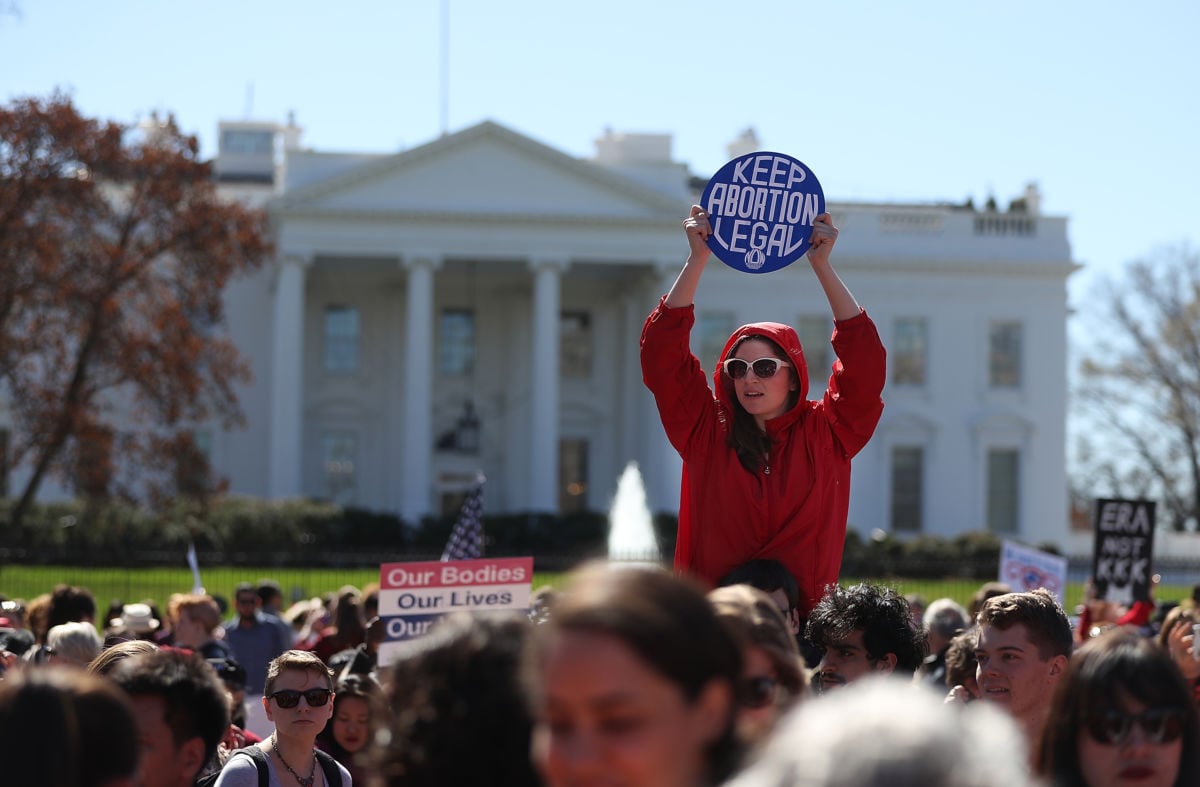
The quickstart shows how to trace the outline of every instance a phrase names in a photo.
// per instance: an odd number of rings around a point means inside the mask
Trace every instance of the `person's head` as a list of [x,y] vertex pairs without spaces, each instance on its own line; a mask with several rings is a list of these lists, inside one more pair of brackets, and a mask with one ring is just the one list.
[[808,382],[807,369],[799,339],[794,329],[779,323],[765,322],[741,326],[727,340],[714,372],[714,388],[722,408],[732,416],[728,440],[742,465],[755,472],[762,467],[764,453],[772,444],[764,431],[766,421],[778,417],[803,401],[807,394]]
[[926,653],[925,635],[912,625],[908,602],[892,589],[867,583],[850,586],[830,585],[809,616],[806,632],[808,638],[824,651],[817,673],[819,690],[827,691],[873,674],[911,676],[920,665]]
[[326,725],[333,712],[333,676],[327,666],[314,653],[297,650],[288,650],[270,662],[267,669],[262,701],[268,720],[274,722],[277,734],[284,736],[293,735],[313,739]]
[[182,787],[190,785],[203,766],[214,754],[229,725],[228,700],[222,684],[206,660],[196,654],[173,650],[162,650],[130,657],[119,662],[109,673],[110,678],[130,696],[134,707],[142,753],[139,771],[143,787]]
[[252,583],[245,582],[237,584],[234,594],[234,603],[239,619],[246,622],[254,620],[261,605],[261,601],[258,595],[256,587]]
[[961,684],[966,688],[972,699],[977,699],[981,696],[977,678],[977,663],[975,657],[977,642],[977,629],[973,627],[953,637],[947,647],[945,659],[946,669],[945,681],[948,689]]
[[173,626],[174,640],[179,646],[195,648],[202,646],[213,638],[213,633],[221,623],[220,612],[215,601],[207,594],[179,594],[172,596],[168,604],[168,613]]
[[335,685],[335,697],[332,717],[317,739],[334,743],[333,750],[344,756],[355,756],[364,751],[373,739],[374,731],[380,720],[380,687],[375,680],[365,675],[349,674],[339,678]]
[[378,616],[380,585],[378,582],[372,582],[364,586],[360,595],[361,615],[363,620],[368,621]]
[[1011,720],[987,707],[966,710],[944,706],[936,696],[897,681],[871,677],[816,701],[804,704],[780,723],[759,759],[729,783],[727,787],[876,787],[1028,787],[1024,742]]
[[26,608],[24,602],[19,599],[10,599],[0,593],[0,627],[18,629],[26,628]]
[[110,645],[101,651],[87,666],[87,672],[98,675],[106,675],[121,661],[130,657],[159,650],[158,646],[151,641],[140,639],[134,639]]
[[798,608],[799,591],[796,579],[782,563],[773,559],[755,559],[739,566],[720,579],[717,586],[725,586],[741,584],[748,585],[768,594],[786,618],[793,635],[800,634],[801,622]]
[[1117,628],[1085,643],[1072,657],[1064,675],[1054,690],[1050,713],[1041,738],[1037,761],[1039,773],[1056,784],[1065,787],[1113,787],[1135,783],[1144,787],[1177,787],[1200,784],[1200,723],[1189,686],[1168,653],[1135,632]]
[[909,606],[912,624],[917,627],[922,627],[927,605],[925,597],[919,593],[909,593],[905,595],[905,599]]
[[799,650],[785,619],[774,601],[764,592],[748,585],[739,584],[716,588],[708,594],[708,599],[719,619],[738,643],[742,653],[742,672],[737,688],[738,717],[737,722],[738,734],[745,743],[752,744],[765,739],[781,714],[802,695],[805,683]]
[[270,610],[277,613],[281,608],[283,601],[283,595],[281,586],[276,580],[263,578],[259,580],[257,584],[256,591],[260,600],[260,607],[265,610]]
[[377,771],[394,787],[431,787],[454,784],[502,784],[520,787],[538,784],[530,753],[532,717],[524,701],[520,676],[521,659],[532,624],[518,611],[474,615],[465,612],[453,613],[439,620],[424,637],[414,641],[382,676],[387,687],[386,702],[390,711],[389,736],[382,736],[376,748]]
[[972,596],[968,609],[968,618],[971,622],[976,620],[983,604],[989,599],[1001,595],[1012,593],[1013,589],[1006,583],[995,581],[990,581],[981,585]]
[[930,603],[926,608],[922,620],[922,624],[928,639],[930,653],[937,653],[946,647],[954,636],[968,625],[966,610],[951,598],[939,598]]
[[133,787],[138,767],[138,736],[132,708],[127,697],[107,679],[77,670],[34,669],[7,676],[0,685],[0,758],[4,763],[3,777],[6,784],[46,787]]
[[717,618],[699,586],[659,568],[594,564],[573,573],[548,622],[535,627],[526,661],[530,700],[536,715],[533,755],[549,787],[578,783],[605,773],[631,787],[691,785],[722,780],[732,768],[739,749],[734,736],[735,687],[742,671],[739,646]]
[[240,727],[245,727],[245,696],[247,680],[247,672],[236,660],[227,657],[207,658],[208,665],[212,668],[223,685],[229,697],[231,722]]
[[62,584],[55,587],[49,599],[48,617],[46,622],[47,630],[55,626],[71,622],[95,622],[96,606],[93,594],[85,588]]
[[36,643],[43,644],[49,627],[48,621],[50,616],[51,594],[43,593],[33,598],[26,604],[25,611],[26,625],[34,635]]
[[1192,607],[1177,606],[1168,611],[1163,621],[1157,637],[1158,645],[1165,650],[1169,650],[1169,638],[1172,631],[1176,626],[1191,626],[1200,622],[1200,608]]
[[50,664],[58,664],[83,669],[102,651],[102,641],[94,625],[89,622],[73,622],[53,626],[47,634],[46,645]]
[[113,639],[152,639],[155,633],[160,628],[160,622],[152,605],[142,602],[118,605],[114,615],[109,616],[107,621],[106,634]]
[[361,637],[364,630],[364,623],[362,615],[360,591],[355,587],[347,585],[342,587],[337,594],[333,612],[333,624],[337,631],[344,636]]
[[1048,708],[1051,691],[1064,672],[1073,644],[1071,627],[1061,607],[1048,591],[1040,589],[1029,592],[1011,593],[993,597],[984,602],[977,618],[979,626],[976,648],[977,676],[982,699],[998,704],[1025,724],[1027,734],[1036,739]]

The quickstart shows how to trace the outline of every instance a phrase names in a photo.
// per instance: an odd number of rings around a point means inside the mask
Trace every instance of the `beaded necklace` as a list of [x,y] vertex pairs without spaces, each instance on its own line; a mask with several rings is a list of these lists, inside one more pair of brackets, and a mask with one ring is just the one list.
[[316,759],[315,752],[310,767],[310,772],[307,778],[302,777],[286,762],[278,745],[275,732],[273,732],[271,738],[272,747],[281,762],[287,770],[296,780],[301,787],[312,787],[315,777]]

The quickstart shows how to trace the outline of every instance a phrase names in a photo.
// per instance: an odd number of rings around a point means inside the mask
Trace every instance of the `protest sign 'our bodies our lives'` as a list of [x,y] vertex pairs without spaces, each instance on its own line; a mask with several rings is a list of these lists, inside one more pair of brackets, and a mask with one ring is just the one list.
[[825,197],[816,176],[800,161],[785,154],[770,152],[755,152],[732,159],[711,178],[701,196],[701,206],[709,215],[712,232],[708,240],[709,247],[720,260],[733,269],[753,273],[767,273],[786,267],[808,251],[815,219],[825,211]]
[[454,611],[479,612],[505,610],[527,610],[530,602],[533,562],[531,557],[382,564],[380,573],[379,614],[385,624],[385,638],[379,649],[378,661],[381,666],[386,666],[402,655],[406,646],[413,640],[426,634],[438,619]]

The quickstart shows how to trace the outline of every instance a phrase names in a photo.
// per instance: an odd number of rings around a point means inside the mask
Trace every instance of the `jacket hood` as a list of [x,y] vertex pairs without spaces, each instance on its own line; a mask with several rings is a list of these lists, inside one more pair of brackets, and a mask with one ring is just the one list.
[[728,339],[717,361],[714,371],[714,389],[722,407],[731,412],[737,402],[732,380],[725,376],[722,369],[722,361],[728,357],[732,348],[744,338],[758,336],[771,340],[782,348],[798,377],[799,383],[799,395],[792,412],[805,403],[807,399],[809,385],[807,367],[801,343],[795,330],[787,325],[775,322],[759,322],[740,326]]

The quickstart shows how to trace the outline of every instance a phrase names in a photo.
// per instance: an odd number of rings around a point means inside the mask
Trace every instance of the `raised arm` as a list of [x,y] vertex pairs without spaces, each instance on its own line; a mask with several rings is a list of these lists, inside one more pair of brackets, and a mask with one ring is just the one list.
[[817,217],[814,223],[810,249],[807,254],[811,266],[826,295],[835,320],[845,320],[858,316],[861,310],[860,305],[832,267],[830,260],[830,255],[838,236],[838,230],[833,224],[831,214],[825,213]]
[[665,305],[670,308],[686,307],[694,303],[694,296],[706,263],[711,252],[706,242],[711,232],[707,214],[699,205],[693,205],[688,218],[684,220],[683,224],[689,245],[689,255],[682,269],[667,295]]

